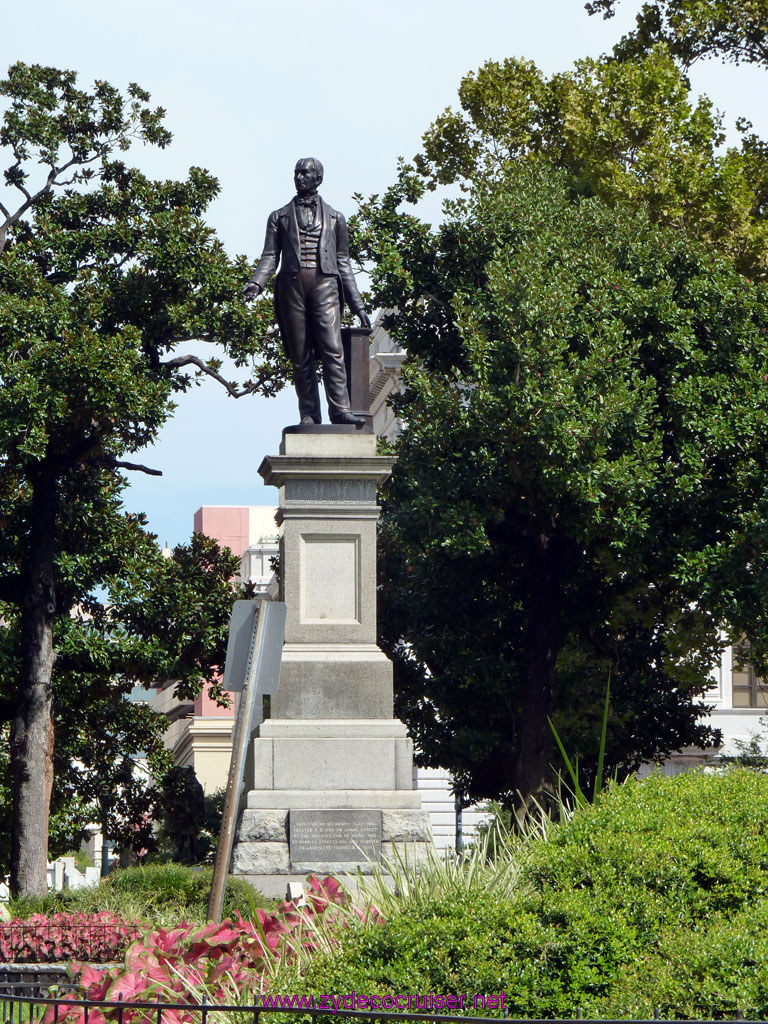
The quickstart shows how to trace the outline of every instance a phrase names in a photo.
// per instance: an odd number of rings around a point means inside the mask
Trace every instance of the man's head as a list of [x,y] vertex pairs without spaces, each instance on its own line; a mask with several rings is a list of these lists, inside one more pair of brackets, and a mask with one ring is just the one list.
[[312,195],[323,181],[323,164],[315,158],[302,158],[296,162],[294,173],[294,179],[297,195]]

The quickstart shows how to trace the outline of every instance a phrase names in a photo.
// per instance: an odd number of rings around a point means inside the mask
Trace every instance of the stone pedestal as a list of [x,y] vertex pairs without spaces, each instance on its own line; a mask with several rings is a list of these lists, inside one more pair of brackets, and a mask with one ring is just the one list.
[[281,599],[287,604],[286,638],[278,692],[271,699],[271,717],[259,726],[253,745],[253,776],[233,855],[233,872],[252,876],[263,888],[284,889],[287,879],[314,871],[346,872],[369,869],[369,855],[391,855],[396,844],[408,843],[408,858],[423,856],[430,838],[428,818],[413,787],[412,744],[402,723],[393,718],[392,665],[376,644],[376,531],[379,512],[375,490],[389,475],[394,459],[376,455],[376,436],[341,425],[287,429],[278,456],[265,458],[259,470],[266,483],[279,487]]

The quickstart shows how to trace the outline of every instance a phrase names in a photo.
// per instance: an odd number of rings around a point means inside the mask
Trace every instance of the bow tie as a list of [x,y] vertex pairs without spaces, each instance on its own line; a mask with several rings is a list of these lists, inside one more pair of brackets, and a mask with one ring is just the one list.
[[315,195],[310,197],[306,197],[296,196],[294,201],[299,206],[316,208],[319,196]]

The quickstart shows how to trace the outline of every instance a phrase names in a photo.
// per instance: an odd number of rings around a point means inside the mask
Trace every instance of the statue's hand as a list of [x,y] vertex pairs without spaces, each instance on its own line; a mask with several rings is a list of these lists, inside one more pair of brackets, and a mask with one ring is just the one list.
[[242,291],[242,298],[247,302],[258,296],[262,290],[260,286],[254,282],[250,282],[245,285]]
[[362,309],[355,311],[358,318],[362,327],[363,327],[370,331],[372,327],[371,321],[367,313]]

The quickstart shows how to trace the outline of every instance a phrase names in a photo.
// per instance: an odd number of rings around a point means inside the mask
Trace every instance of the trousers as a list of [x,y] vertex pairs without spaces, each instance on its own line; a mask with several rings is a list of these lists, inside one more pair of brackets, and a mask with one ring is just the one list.
[[294,380],[301,418],[309,416],[317,423],[322,421],[316,363],[317,355],[322,363],[324,385],[331,421],[341,412],[349,411],[350,404],[341,335],[341,310],[338,279],[334,276],[325,274],[316,269],[302,268],[299,272],[277,276],[275,287],[275,305],[285,351],[293,366]]

